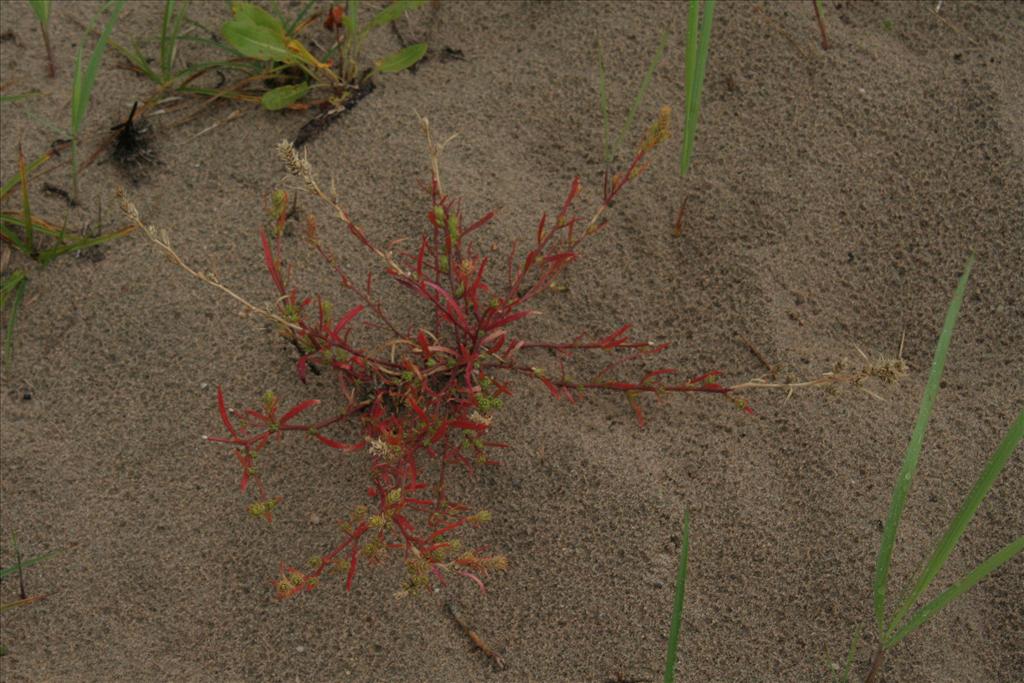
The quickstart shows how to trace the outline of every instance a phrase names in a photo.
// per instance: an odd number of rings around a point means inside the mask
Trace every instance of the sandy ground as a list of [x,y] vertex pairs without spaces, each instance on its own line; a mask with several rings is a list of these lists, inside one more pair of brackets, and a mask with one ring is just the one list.
[[[873,386],[883,401],[856,390],[750,393],[755,417],[712,397],[677,398],[652,407],[641,430],[621,396],[598,396],[578,405],[552,402],[541,385],[521,384],[498,419],[503,465],[460,484],[463,495],[494,511],[495,520],[471,537],[510,555],[511,565],[482,595],[469,582],[419,600],[396,602],[400,563],[362,573],[349,595],[333,582],[292,602],[274,602],[270,583],[280,562],[298,563],[339,539],[332,522],[360,498],[365,466],[298,439],[278,449],[270,481],[286,500],[271,527],[246,515],[233,461],[199,437],[219,432],[214,389],[221,384],[234,404],[253,403],[269,387],[290,401],[326,395],[296,382],[293,351],[233,302],[175,269],[140,234],[35,270],[16,335],[16,357],[0,379],[3,566],[13,562],[8,537],[16,531],[24,552],[68,551],[26,572],[29,591],[50,593],[46,601],[2,615],[2,681],[660,681],[683,511],[692,513],[691,560],[679,681],[824,681],[860,626],[872,647],[871,578],[889,496],[914,419],[944,312],[968,252],[978,257],[901,533],[892,585],[900,588],[940,534],[1024,402],[1024,275],[1024,3],[984,2],[902,3],[825,1],[831,50],[821,51],[811,3],[719,3],[694,166],[684,182],[676,175],[678,136],[613,208],[611,227],[546,300],[533,332],[553,340],[633,323],[639,335],[673,343],[660,362],[694,373],[718,368],[732,384],[767,372],[740,337],[794,377],[816,377],[842,359],[897,354],[903,334],[910,374],[896,386]],[[378,80],[378,89],[306,148],[323,177],[335,176],[355,219],[383,241],[420,230],[428,159],[414,112],[428,116],[439,135],[459,133],[443,159],[443,177],[471,214],[500,210],[489,239],[501,250],[557,207],[577,173],[597,202],[603,168],[595,39],[605,45],[614,120],[623,119],[663,26],[671,37],[638,119],[649,122],[660,104],[681,105],[685,8],[677,3],[446,2],[415,15],[402,30],[465,55]],[[82,175],[82,206],[71,211],[41,183],[70,188],[66,165],[32,184],[36,213],[73,225],[118,224],[113,189],[126,183],[147,220],[168,229],[182,256],[257,302],[272,299],[256,232],[266,219],[260,206],[283,176],[272,145],[293,136],[310,115],[220,103],[181,125],[174,116],[150,117],[158,164],[131,179],[103,154]],[[1024,676],[1024,565],[1018,557],[891,652],[883,674],[887,681],[1014,681]],[[38,29],[26,3],[0,3],[0,79],[9,93],[38,89],[42,96],[2,105],[2,178],[15,174],[19,143],[31,159],[66,135],[72,54],[97,3],[55,2],[52,23],[59,78],[47,80]],[[1013,459],[939,579],[944,586],[1024,531],[1024,461]],[[89,153],[152,87],[110,51],[99,74],[85,133]],[[158,34],[162,2],[129,2],[113,36],[124,43]],[[439,606],[446,597],[508,664],[497,671]],[[307,282],[329,288],[329,275],[296,238],[289,255]],[[227,18],[225,5],[195,2],[190,15],[213,28]],[[386,31],[367,45],[372,56],[398,47]],[[690,195],[681,237],[672,235],[676,209]],[[863,647],[854,670],[863,677],[870,652]],[[16,583],[3,581],[2,601],[17,597]]]

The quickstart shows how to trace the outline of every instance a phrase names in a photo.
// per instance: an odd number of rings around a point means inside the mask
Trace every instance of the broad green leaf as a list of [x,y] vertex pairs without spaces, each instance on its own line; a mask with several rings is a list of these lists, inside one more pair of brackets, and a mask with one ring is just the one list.
[[232,12],[234,17],[234,21],[242,23],[249,23],[266,28],[281,36],[282,41],[285,35],[285,30],[283,25],[280,20],[258,6],[251,3],[237,1],[232,3]]
[[260,26],[250,22],[229,21],[222,28],[222,33],[229,44],[245,57],[262,61],[272,61],[286,63],[293,63],[299,60],[297,56],[287,49],[286,40],[282,33],[278,33],[264,26]]
[[394,73],[407,69],[420,60],[425,54],[427,50],[427,43],[417,43],[406,47],[381,59],[377,63],[377,71],[381,73]]
[[398,19],[406,12],[416,9],[422,5],[424,0],[397,0],[374,16],[367,25],[367,29],[373,29],[385,25]]
[[261,101],[262,106],[268,110],[274,111],[282,109],[299,100],[308,92],[310,86],[306,83],[282,86],[271,90],[267,92],[262,96]]

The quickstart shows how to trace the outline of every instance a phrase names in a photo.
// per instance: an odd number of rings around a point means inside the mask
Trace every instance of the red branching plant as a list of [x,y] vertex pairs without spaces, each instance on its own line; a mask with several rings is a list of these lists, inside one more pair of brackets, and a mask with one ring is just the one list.
[[[403,557],[408,572],[400,596],[458,574],[483,587],[482,576],[507,567],[506,557],[462,546],[458,533],[490,519],[490,513],[451,499],[446,485],[451,475],[495,463],[490,453],[504,446],[488,438],[493,418],[516,377],[531,378],[543,384],[554,398],[575,401],[586,391],[613,391],[625,394],[642,426],[641,396],[680,393],[730,394],[713,371],[673,383],[674,369],[654,369],[631,381],[620,377],[621,368],[661,353],[667,345],[633,339],[628,324],[596,339],[581,335],[567,342],[534,341],[515,335],[516,323],[538,312],[530,307],[576,259],[582,244],[605,229],[604,213],[623,188],[643,172],[650,152],[667,137],[669,114],[666,107],[649,131],[626,170],[606,181],[602,202],[587,222],[573,211],[581,189],[579,179],[573,179],[566,199],[553,219],[542,215],[529,245],[514,244],[497,282],[488,277],[491,263],[474,238],[494,217],[493,211],[471,223],[464,222],[460,202],[443,193],[438,158],[445,144],[434,144],[427,121],[421,119],[432,159],[431,202],[425,233],[409,248],[396,252],[376,245],[350,217],[334,195],[323,192],[308,162],[287,142],[277,148],[290,173],[301,180],[307,192],[327,204],[350,235],[382,263],[384,274],[406,288],[424,306],[427,316],[418,326],[404,328],[392,319],[374,291],[372,275],[363,285],[353,281],[320,238],[314,217],[307,219],[307,238],[358,303],[337,315],[321,296],[303,294],[291,285],[278,257],[277,240],[260,233],[266,268],[278,295],[277,312],[264,311],[300,351],[296,371],[303,382],[311,370],[335,374],[343,406],[319,421],[307,418],[321,401],[308,399],[281,413],[276,395],[268,391],[259,409],[229,411],[218,387],[218,410],[228,435],[209,440],[229,444],[241,471],[241,489],[255,495],[249,513],[269,520],[281,499],[267,494],[262,467],[269,445],[290,432],[306,435],[332,449],[365,457],[372,475],[367,504],[357,506],[339,522],[343,537],[330,551],[311,560],[308,571],[283,566],[275,584],[278,597],[287,598],[314,588],[325,572],[338,573],[349,590],[360,563],[373,564],[396,552]],[[609,360],[595,375],[580,379],[570,375],[565,363],[583,351],[605,353]],[[360,343],[356,325],[368,316],[363,329],[385,329],[392,338],[384,355]],[[555,370],[529,362],[537,349],[555,353]],[[354,440],[331,436],[342,423],[356,424],[361,435]]]

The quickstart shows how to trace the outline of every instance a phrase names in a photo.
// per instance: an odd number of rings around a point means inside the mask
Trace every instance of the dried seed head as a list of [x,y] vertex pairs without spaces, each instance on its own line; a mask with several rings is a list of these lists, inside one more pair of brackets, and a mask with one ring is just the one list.
[[648,152],[670,137],[671,113],[671,107],[667,106],[662,106],[659,111],[658,117],[648,130],[641,145],[641,151]]
[[122,211],[131,221],[137,225],[142,225],[140,214],[136,206],[131,201],[127,194],[126,190],[122,187],[118,187],[116,191],[117,197]]
[[286,140],[279,143],[276,148],[279,156],[285,164],[287,170],[290,174],[300,178],[305,184],[308,190],[315,194],[319,194],[319,190],[314,176],[312,167],[307,158],[298,154],[291,142]]

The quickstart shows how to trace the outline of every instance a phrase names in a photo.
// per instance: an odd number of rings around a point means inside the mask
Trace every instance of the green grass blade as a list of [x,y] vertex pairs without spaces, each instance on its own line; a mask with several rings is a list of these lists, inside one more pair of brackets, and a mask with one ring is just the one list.
[[19,144],[18,157],[18,173],[20,181],[22,204],[22,222],[27,250],[27,254],[31,257],[35,258],[34,231],[28,189],[28,174],[26,162],[22,149]]
[[[21,237],[22,218],[13,214],[2,214],[0,217],[0,236],[18,251],[27,254],[31,251],[28,246]],[[15,226],[18,230],[13,229],[11,226]]]
[[611,151],[612,159],[618,152],[624,139],[628,138],[640,107],[654,74],[655,70],[663,58],[664,52],[667,45],[668,31],[663,31],[659,44],[652,59],[649,64],[628,112],[627,117],[614,142]]
[[316,0],[309,0],[307,2],[293,20],[285,27],[285,31],[288,36],[292,36],[295,30],[299,25],[316,2]]
[[166,0],[161,28],[160,47],[161,84],[166,83],[173,78],[173,64],[177,51],[178,40],[188,7],[188,0],[183,0],[179,5],[173,0]]
[[37,96],[42,95],[42,91],[35,90],[27,92],[9,95],[0,95],[0,103],[11,103]]
[[678,645],[680,634],[688,568],[689,542],[689,513],[684,513],[683,530],[677,574],[673,607],[666,658],[666,662],[663,679],[664,683],[674,683]]
[[88,66],[83,74],[80,69],[82,52],[81,45],[76,60],[76,69],[72,103],[72,120],[71,129],[73,136],[77,137],[87,112],[90,96],[105,50],[107,42],[124,4],[124,0],[115,0],[112,4],[113,8],[106,24],[92,52]]
[[691,0],[688,18],[688,26],[684,82],[685,98],[685,112],[684,133],[680,158],[680,175],[684,176],[688,171],[692,158],[696,129],[699,118],[702,89],[710,45],[711,32],[715,0],[707,0],[705,4],[698,37],[699,0]]
[[136,43],[131,50],[112,39],[108,41],[109,46],[119,53],[123,57],[144,76],[155,83],[160,84],[162,79],[159,74],[150,67],[145,57]]
[[61,553],[63,549],[57,549],[20,562],[9,567],[0,568],[0,580],[19,571],[49,559]]
[[859,627],[853,638],[846,658],[842,676],[840,680],[844,683],[849,683],[854,658],[858,649],[863,629]]
[[38,20],[41,25],[47,25],[49,20],[51,2],[48,0],[28,0],[29,3]]
[[[16,187],[21,183],[21,175],[20,172],[4,183],[0,188],[0,202]],[[50,159],[52,153],[48,152],[42,155],[29,164],[26,169],[29,174],[41,165]]]
[[0,289],[0,312],[6,307],[11,292],[13,291],[13,299],[10,304],[10,311],[4,333],[4,361],[9,363],[12,357],[14,332],[18,314],[28,283],[28,279],[22,271],[16,271],[4,279]]
[[88,65],[83,74],[82,63],[84,41],[80,44],[75,58],[71,110],[71,130],[73,190],[74,199],[78,199],[78,157],[77,150],[79,134],[86,114],[92,89],[100,66],[107,42],[124,4],[124,0],[114,0],[111,14],[94,48]]
[[93,237],[79,239],[73,242],[63,243],[48,250],[41,253],[38,260],[44,266],[59,256],[69,252],[82,250],[111,241],[111,240],[123,237],[133,232],[137,228],[133,224],[117,231],[107,233]]
[[885,641],[884,647],[888,649],[895,645],[926,622],[948,604],[972,588],[1006,562],[1024,551],[1024,536],[1020,536],[996,553],[988,558],[972,571],[947,589],[932,601],[916,612],[906,624]]
[[885,622],[885,605],[888,580],[894,543],[912,479],[915,474],[925,432],[927,428],[938,390],[952,334],[961,305],[974,259],[973,254],[968,260],[946,314],[944,325],[940,334],[929,376],[916,421],[893,492],[890,508],[884,528],[873,583],[875,619],[880,640],[884,640],[887,630]]
[[999,476],[1024,435],[1024,412],[1021,412],[1011,426],[1005,437],[996,450],[965,500],[963,505],[938,543],[921,574],[891,620],[893,626],[899,625],[931,584],[944,565],[975,514],[978,508]]

